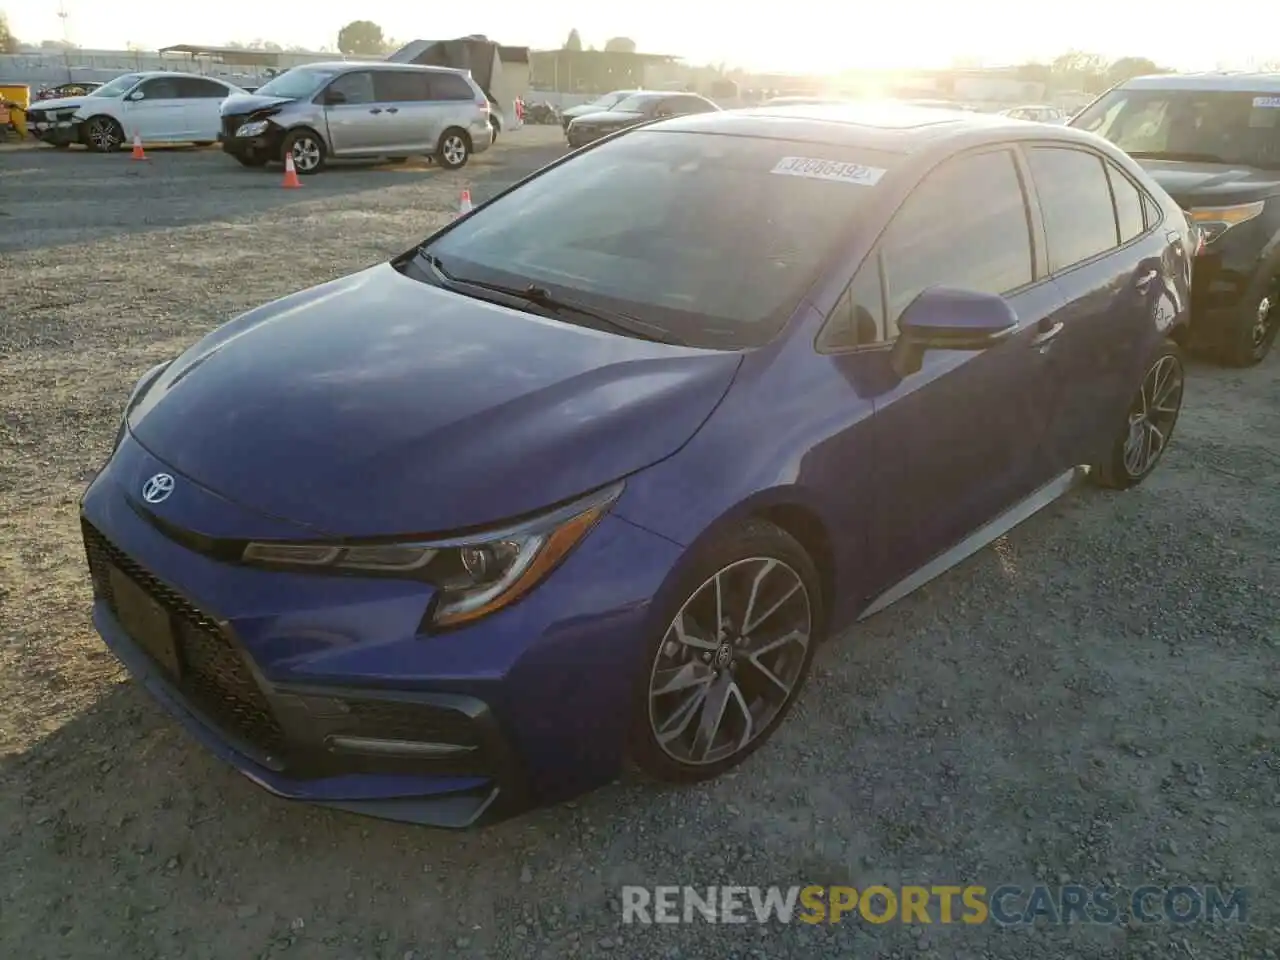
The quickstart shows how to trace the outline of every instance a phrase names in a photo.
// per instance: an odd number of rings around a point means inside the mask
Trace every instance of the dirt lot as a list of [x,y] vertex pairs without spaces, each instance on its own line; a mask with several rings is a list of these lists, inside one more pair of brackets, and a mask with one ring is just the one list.
[[[106,455],[124,396],[136,376],[236,313],[266,299],[363,267],[407,246],[454,210],[463,185],[480,197],[558,153],[555,131],[529,129],[463,172],[375,169],[335,171],[291,192],[278,189],[278,174],[243,171],[215,152],[157,153],[151,163],[39,150],[0,153],[0,721],[0,957],[255,958],[282,953],[320,960],[425,957],[817,958],[822,957],[1276,957],[1280,914],[1265,895],[1280,890],[1280,359],[1243,374],[1195,365],[1175,446],[1149,483],[1125,496],[1089,491],[1058,504],[948,575],[824,650],[797,715],[736,777],[677,792],[627,782],[476,834],[443,834],[292,805],[268,796],[197,748],[119,669],[88,626],[89,590],[77,533],[75,499]],[[1050,928],[842,926],[622,926],[617,903],[621,884],[1031,883],[1244,885],[1251,889],[1250,925]]]

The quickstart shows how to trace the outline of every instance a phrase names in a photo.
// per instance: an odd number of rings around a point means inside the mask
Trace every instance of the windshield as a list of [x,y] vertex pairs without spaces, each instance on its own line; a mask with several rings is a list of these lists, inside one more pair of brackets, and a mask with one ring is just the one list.
[[605,110],[611,109],[623,100],[632,95],[625,92],[614,92],[601,97],[587,105]]
[[717,349],[762,345],[776,334],[831,257],[834,247],[857,223],[860,210],[877,189],[856,165],[884,169],[899,157],[845,147],[643,129],[590,150],[542,174],[469,217],[425,247],[453,277],[518,287],[534,284],[588,306],[632,316],[686,344]]
[[334,70],[321,70],[305,68],[294,68],[279,75],[255,91],[256,95],[271,96],[292,99],[298,99],[310,96],[338,72]]
[[662,94],[639,94],[629,96],[623,99],[612,108],[619,111],[641,112],[654,102],[662,98]]
[[1255,92],[1186,90],[1121,90],[1110,92],[1071,121],[1071,126],[1101,135],[1125,151],[1140,158],[1202,160],[1264,168],[1280,168],[1280,94]]
[[143,77],[139,74],[128,74],[116,78],[86,95],[92,97],[120,97],[134,87]]

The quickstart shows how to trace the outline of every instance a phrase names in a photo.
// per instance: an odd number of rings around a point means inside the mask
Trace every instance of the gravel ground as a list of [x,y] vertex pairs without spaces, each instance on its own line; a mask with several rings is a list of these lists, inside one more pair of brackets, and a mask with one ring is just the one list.
[[[277,190],[278,175],[242,171],[214,152],[156,154],[151,163],[38,150],[2,152],[0,160],[0,524],[0,957],[256,958],[280,953],[324,960],[423,957],[837,958],[916,957],[1276,957],[1280,916],[1264,895],[1280,889],[1280,539],[1280,356],[1247,373],[1194,365],[1176,444],[1149,483],[1125,495],[1086,491],[1050,508],[962,566],[822,651],[797,714],[739,773],[703,787],[670,791],[626,782],[475,834],[432,832],[289,804],[269,796],[202,752],[128,680],[87,624],[90,594],[77,535],[76,498],[106,454],[125,393],[137,375],[238,312],[264,300],[363,267],[404,248],[452,213],[464,184],[479,198],[558,153],[555,130],[529,129],[465,171],[354,169],[318,177],[300,191]],[[1036,882],[1210,883],[1251,888],[1250,924],[1004,930],[991,926],[623,926],[618,909],[621,884],[1031,884]]]

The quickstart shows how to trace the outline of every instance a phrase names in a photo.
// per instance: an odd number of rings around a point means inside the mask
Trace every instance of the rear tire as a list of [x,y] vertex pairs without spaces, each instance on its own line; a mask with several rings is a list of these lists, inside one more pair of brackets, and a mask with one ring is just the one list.
[[323,139],[313,131],[306,128],[289,132],[281,146],[280,160],[284,163],[286,156],[293,155],[295,170],[299,176],[309,176],[319,172],[325,167],[327,152]]
[[1107,458],[1093,468],[1092,474],[1096,483],[1105,488],[1123,490],[1136,486],[1153,472],[1171,441],[1181,409],[1185,380],[1181,349],[1173,341],[1166,340],[1148,366],[1123,422],[1118,427]]
[[435,155],[436,162],[443,168],[451,170],[462,168],[467,163],[471,153],[471,142],[466,132],[457,127],[447,129],[441,136]]
[[497,142],[500,131],[500,125],[496,118],[492,117],[489,118],[489,122],[491,129],[491,146]]
[[813,560],[793,536],[771,523],[755,519],[703,546],[682,577],[659,622],[661,631],[651,639],[636,684],[629,758],[647,775],[663,782],[688,783],[711,779],[738,765],[767,741],[789,713],[802,690],[825,622],[819,576]]
[[1258,364],[1268,355],[1280,331],[1280,275],[1268,281],[1260,295],[1250,297],[1240,311],[1233,324],[1233,329],[1227,332],[1228,339],[1221,350],[1221,360],[1231,367],[1246,368]]

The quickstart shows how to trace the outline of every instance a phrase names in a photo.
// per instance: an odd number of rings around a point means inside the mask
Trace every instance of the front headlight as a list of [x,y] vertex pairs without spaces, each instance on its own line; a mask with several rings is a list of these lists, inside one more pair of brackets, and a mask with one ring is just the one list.
[[244,563],[287,569],[361,573],[426,580],[440,589],[429,616],[434,626],[447,627],[468,623],[511,605],[545,579],[594,526],[622,493],[621,481],[584,498],[510,527],[451,539],[371,543],[250,542],[243,551]]
[[258,120],[241,125],[236,132],[236,136],[240,138],[246,138],[259,136],[265,132],[268,126],[268,121],[264,120]]
[[1189,219],[1198,229],[1202,238],[1202,245],[1206,246],[1217,240],[1230,228],[1253,219],[1262,214],[1265,204],[1263,200],[1258,202],[1220,207],[1199,207],[1191,209],[1188,213]]

